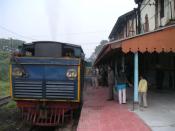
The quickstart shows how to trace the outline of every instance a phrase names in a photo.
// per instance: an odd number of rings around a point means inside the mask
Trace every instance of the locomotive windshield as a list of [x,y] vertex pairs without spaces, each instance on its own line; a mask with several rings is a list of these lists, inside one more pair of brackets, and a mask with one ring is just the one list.
[[84,54],[82,49],[81,46],[79,46],[71,44],[56,42],[43,41],[39,42],[36,42],[25,44],[24,43],[20,49],[20,54],[23,56],[44,57],[52,57],[56,58],[63,57],[67,57],[80,58],[84,58]]

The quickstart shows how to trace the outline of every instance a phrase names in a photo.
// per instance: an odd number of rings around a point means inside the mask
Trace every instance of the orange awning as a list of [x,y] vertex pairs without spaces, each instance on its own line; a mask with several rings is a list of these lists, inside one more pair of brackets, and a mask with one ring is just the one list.
[[102,49],[95,62],[95,65],[103,59],[105,55],[109,53],[112,50],[117,49],[121,49],[124,53],[133,52],[133,53],[138,52],[138,51],[143,53],[146,52],[151,52],[149,53],[155,52],[159,52],[157,53],[164,52],[175,52],[175,25],[170,25],[172,26],[165,27],[155,31],[139,35],[130,38],[114,41],[110,42]]
[[155,52],[159,52],[157,53],[164,52],[175,52],[175,26],[170,26],[172,27],[169,27],[152,32],[138,36],[137,36],[133,38],[122,41],[122,45],[121,45],[123,53],[134,52],[151,52],[149,53]]

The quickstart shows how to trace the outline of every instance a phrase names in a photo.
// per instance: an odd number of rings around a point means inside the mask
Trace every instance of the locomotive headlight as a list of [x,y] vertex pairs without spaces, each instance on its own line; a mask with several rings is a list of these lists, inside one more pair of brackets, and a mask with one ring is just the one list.
[[23,74],[23,70],[21,68],[15,67],[14,69],[13,67],[12,75],[15,77],[21,77]]
[[68,69],[66,74],[67,78],[72,80],[76,78],[77,76],[77,71],[74,69]]

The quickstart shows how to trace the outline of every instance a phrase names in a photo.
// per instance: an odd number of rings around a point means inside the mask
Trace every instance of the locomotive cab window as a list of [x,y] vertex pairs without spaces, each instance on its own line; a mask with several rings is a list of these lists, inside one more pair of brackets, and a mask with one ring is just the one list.
[[81,57],[82,53],[81,54],[81,49],[77,48],[75,48],[75,57]]
[[74,54],[74,50],[71,48],[64,48],[63,51],[63,57],[74,57],[75,55]]
[[22,56],[28,56],[26,57],[33,56],[35,55],[34,46],[33,45],[24,45],[21,47],[19,47],[20,53],[21,51]]

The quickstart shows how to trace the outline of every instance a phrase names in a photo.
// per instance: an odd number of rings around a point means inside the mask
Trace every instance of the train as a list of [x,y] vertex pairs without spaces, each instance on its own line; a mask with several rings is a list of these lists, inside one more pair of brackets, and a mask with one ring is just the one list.
[[72,119],[73,114],[77,109],[81,108],[83,101],[84,65],[84,53],[81,46],[72,44],[53,41],[34,41],[36,42],[27,43],[20,46],[19,51],[15,52],[11,57],[10,74],[10,94],[12,99],[16,101],[17,106],[21,113],[22,120],[30,124],[38,126],[56,126],[64,124],[66,118]]

